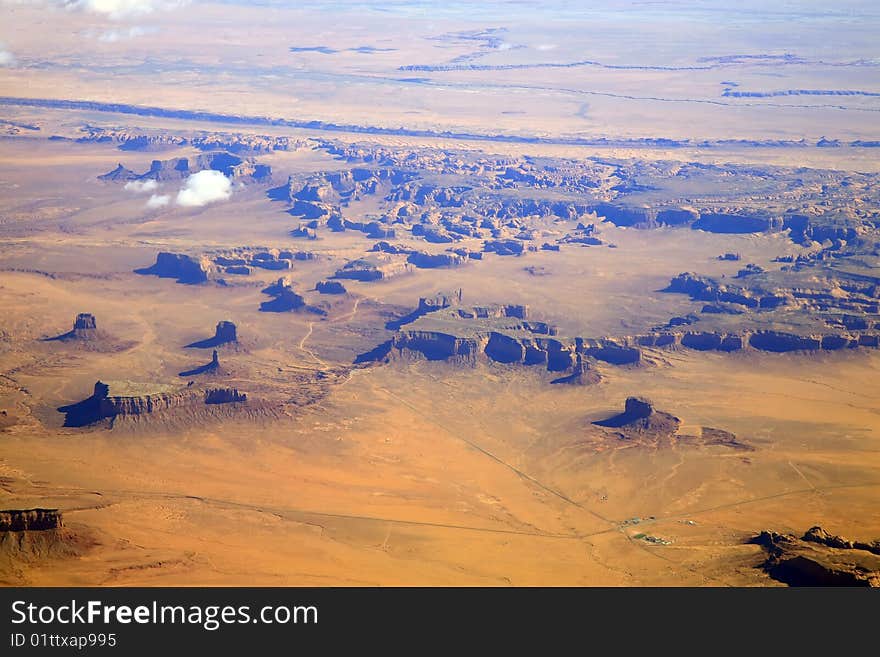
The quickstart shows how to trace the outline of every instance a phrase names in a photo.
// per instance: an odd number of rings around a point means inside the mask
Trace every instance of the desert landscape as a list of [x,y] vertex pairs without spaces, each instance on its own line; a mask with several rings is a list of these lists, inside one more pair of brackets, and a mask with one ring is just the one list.
[[479,3],[357,2],[0,1],[0,500],[0,584],[7,586],[880,586],[880,53],[876,40],[880,9],[870,3],[727,6],[719,2]]

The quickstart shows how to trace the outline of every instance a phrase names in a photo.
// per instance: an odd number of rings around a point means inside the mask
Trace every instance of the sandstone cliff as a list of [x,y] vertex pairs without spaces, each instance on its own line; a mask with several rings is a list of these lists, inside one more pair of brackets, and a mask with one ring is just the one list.
[[65,415],[65,426],[76,427],[86,426],[107,419],[130,416],[140,416],[183,409],[200,405],[235,402],[245,402],[248,396],[232,388],[198,388],[191,385],[185,386],[177,386],[161,384],[144,384],[125,381],[115,381],[105,382],[99,381],[95,384],[93,394],[85,400],[57,409]]
[[163,278],[175,278],[179,283],[190,284],[198,284],[206,282],[211,268],[210,262],[205,258],[197,258],[189,255],[164,252],[160,252],[157,256],[155,264],[146,268],[136,269],[135,273],[143,275],[153,275]]
[[56,509],[45,509],[37,508],[22,510],[0,510],[0,532],[43,531],[62,528],[62,514]]
[[[855,543],[830,535],[819,527],[814,527],[801,538],[788,534],[780,534],[766,529],[749,541],[761,546],[767,553],[768,557],[761,567],[773,578],[792,586],[880,587],[880,558],[876,552],[857,547]],[[860,544],[866,547],[879,545],[875,542]]]

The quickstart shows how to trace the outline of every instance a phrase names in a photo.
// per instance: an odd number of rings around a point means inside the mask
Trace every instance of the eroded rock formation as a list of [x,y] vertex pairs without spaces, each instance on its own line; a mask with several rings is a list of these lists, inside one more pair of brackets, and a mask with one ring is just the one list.
[[293,290],[291,282],[284,278],[280,278],[276,282],[261,291],[273,297],[270,301],[265,301],[260,304],[260,311],[265,312],[288,312],[304,308],[306,304],[304,298]]
[[230,388],[198,388],[191,385],[181,386],[162,384],[136,383],[128,381],[99,381],[95,384],[93,394],[85,400],[57,409],[65,415],[65,426],[78,427],[90,425],[105,419],[112,419],[117,417],[138,416],[187,408],[209,403],[242,402],[247,400],[247,395]]
[[48,509],[36,508],[21,510],[0,510],[0,532],[44,531],[58,529],[63,526],[62,515],[58,509]]
[[394,259],[390,257],[369,256],[348,262],[334,273],[334,278],[355,280],[365,282],[382,280],[408,272],[412,266],[405,261]]
[[338,281],[319,281],[316,285],[316,290],[321,294],[337,295],[346,294],[347,291],[344,285]]
[[28,584],[22,577],[21,568],[22,564],[40,562],[52,558],[59,558],[75,556],[81,552],[82,542],[68,529],[64,527],[61,512],[57,509],[34,508],[0,510],[0,578],[5,583]]
[[416,252],[409,255],[407,261],[419,268],[455,267],[463,264],[468,261],[468,257],[453,253],[448,253],[432,254],[425,252]]
[[232,343],[237,342],[237,327],[233,322],[226,320],[221,320],[217,325],[215,329],[214,342],[218,344]]
[[72,330],[52,338],[47,339],[51,341],[57,340],[64,341],[78,340],[91,341],[97,340],[103,336],[98,330],[95,316],[90,313],[81,313],[76,316]]
[[186,371],[180,372],[178,376],[185,377],[190,377],[202,375],[213,375],[226,373],[225,370],[221,369],[218,352],[215,348],[212,353],[212,358],[210,362]]
[[189,348],[212,348],[226,344],[236,343],[238,339],[236,325],[232,322],[228,320],[220,320],[215,328],[215,334],[210,338],[194,342],[186,346]]
[[175,278],[179,283],[190,284],[199,284],[207,281],[210,270],[210,262],[204,258],[199,258],[183,254],[178,254],[167,252],[160,252],[157,256],[155,264],[149,267],[135,270],[135,273],[146,275],[153,275],[163,278]]
[[676,433],[681,421],[676,417],[664,412],[655,410],[652,401],[642,397],[630,397],[626,399],[624,411],[607,419],[593,423],[599,426],[617,429],[621,437],[630,438],[636,434],[651,433],[661,435],[670,435]]
[[194,173],[204,170],[216,170],[229,177],[246,181],[268,181],[271,177],[271,167],[257,163],[251,158],[246,158],[224,151],[210,151],[193,158],[176,158],[168,160],[152,160],[149,170],[142,174],[137,174],[119,164],[115,169],[98,177],[103,182],[126,182],[136,180],[144,181],[151,180],[159,182],[183,180]]
[[772,578],[792,586],[880,587],[880,542],[854,542],[828,533],[820,527],[813,527],[802,537],[765,530],[748,541],[759,545],[767,552],[768,558],[761,566]]
[[89,313],[81,313],[76,316],[73,328],[73,332],[80,331],[92,331],[97,329],[97,326],[95,316]]

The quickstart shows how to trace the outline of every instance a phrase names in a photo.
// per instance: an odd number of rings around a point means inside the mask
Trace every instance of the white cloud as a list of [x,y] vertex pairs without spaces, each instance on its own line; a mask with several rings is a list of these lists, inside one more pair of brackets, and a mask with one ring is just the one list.
[[203,170],[192,175],[187,179],[183,188],[179,191],[176,201],[178,205],[189,207],[197,207],[216,201],[227,200],[231,195],[231,181],[222,172],[211,170]]
[[106,43],[115,43],[121,41],[129,40],[134,38],[156,32],[156,28],[146,28],[138,26],[133,26],[126,29],[117,30],[113,29],[100,33],[97,37],[99,41]]
[[557,48],[557,44],[541,44],[537,46],[536,45],[536,49],[540,51],[546,51],[553,50]]
[[176,9],[187,5],[190,0],[0,0],[0,5],[27,5],[41,7],[59,8],[65,10],[86,12],[101,15],[116,20],[145,15],[158,11],[164,11]]
[[186,4],[186,0],[60,0],[62,5],[69,9],[85,11],[93,13],[102,14],[114,19],[124,18],[148,14],[158,10],[170,10]]
[[155,180],[150,180],[142,181],[135,180],[127,182],[124,186],[124,189],[130,191],[137,193],[151,192],[156,190],[158,187],[158,182]]
[[15,59],[11,52],[5,50],[2,43],[0,43],[0,67],[7,66],[13,66],[15,63]]
[[147,202],[146,207],[150,209],[155,209],[163,207],[168,205],[170,201],[170,195],[159,195],[153,194]]

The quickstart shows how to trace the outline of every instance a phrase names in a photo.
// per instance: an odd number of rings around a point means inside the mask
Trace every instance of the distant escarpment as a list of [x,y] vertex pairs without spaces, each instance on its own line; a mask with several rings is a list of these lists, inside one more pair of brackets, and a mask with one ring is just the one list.
[[661,204],[656,206],[631,204],[625,200],[600,203],[590,209],[602,219],[618,226],[645,229],[661,227],[686,227],[707,232],[726,234],[744,234],[788,231],[792,241],[801,244],[837,239],[851,240],[861,232],[859,228],[861,222],[858,217],[832,212],[820,214],[807,214],[780,209],[775,212],[752,206],[718,210],[710,208],[699,209],[687,206],[673,207]]
[[257,154],[278,151],[290,151],[308,147],[308,140],[286,137],[232,133],[204,133],[186,134],[154,132],[148,133],[117,130],[87,125],[79,130],[84,134],[75,140],[80,143],[115,143],[122,151],[152,151],[191,146],[203,151],[223,151],[239,154]]
[[613,174],[615,183],[601,201],[592,206],[592,210],[605,221],[621,226],[648,229],[660,227],[684,227],[716,233],[739,234],[787,231],[794,242],[806,245],[837,239],[848,241],[872,229],[878,218],[877,208],[876,174],[850,174],[838,171],[754,165],[683,163],[631,159],[605,162],[616,167]]
[[85,400],[57,409],[65,415],[65,426],[80,427],[96,423],[102,420],[113,420],[119,417],[132,417],[181,409],[185,410],[207,404],[230,403],[247,403],[247,395],[229,387],[211,387],[199,389],[191,385],[181,386],[158,384],[135,383],[127,381],[99,381],[95,384],[93,394]]
[[763,547],[768,556],[761,566],[770,577],[791,586],[880,587],[880,541],[852,541],[829,533],[817,526],[810,529],[802,537],[765,530],[748,541]]
[[[654,160],[593,158],[577,160],[546,157],[489,156],[473,152],[324,142],[319,147],[351,164],[349,169],[294,175],[285,184],[269,190],[270,198],[287,204],[289,213],[303,220],[292,234],[316,240],[321,230],[358,230],[375,239],[390,239],[407,232],[430,243],[453,243],[470,238],[484,240],[484,252],[516,256],[533,249],[557,250],[561,244],[603,245],[600,235],[558,224],[586,220],[642,229],[680,227],[725,234],[788,232],[793,241],[806,246],[831,240],[851,241],[871,232],[880,220],[877,189],[878,175],[751,165],[686,163]],[[375,214],[356,218],[345,216],[349,204],[374,196]]]

